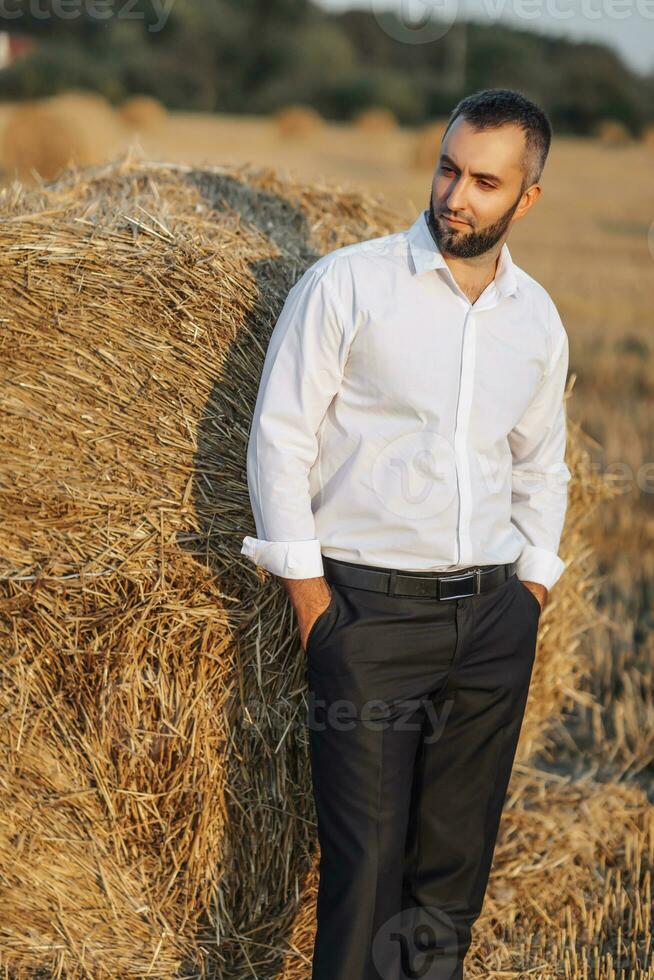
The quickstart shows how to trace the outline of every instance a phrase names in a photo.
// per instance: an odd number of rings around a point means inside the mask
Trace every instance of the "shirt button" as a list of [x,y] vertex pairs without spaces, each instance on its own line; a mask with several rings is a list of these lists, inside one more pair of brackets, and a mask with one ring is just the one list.
[[297,567],[297,562],[294,558],[290,557],[287,560],[287,564],[288,568],[293,568]]

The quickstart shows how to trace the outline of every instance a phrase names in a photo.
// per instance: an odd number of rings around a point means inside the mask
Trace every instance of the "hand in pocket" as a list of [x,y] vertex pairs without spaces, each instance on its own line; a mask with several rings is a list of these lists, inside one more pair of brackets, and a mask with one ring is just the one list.
[[309,638],[319,620],[325,615],[331,606],[334,598],[333,590],[330,589],[330,595],[328,601],[318,612],[313,614],[310,619],[301,615],[300,620],[300,637],[303,650],[306,653]]
[[532,598],[538,605],[539,617],[545,603],[547,593],[547,589],[540,583],[528,582],[525,580],[519,580],[521,585],[528,591]]

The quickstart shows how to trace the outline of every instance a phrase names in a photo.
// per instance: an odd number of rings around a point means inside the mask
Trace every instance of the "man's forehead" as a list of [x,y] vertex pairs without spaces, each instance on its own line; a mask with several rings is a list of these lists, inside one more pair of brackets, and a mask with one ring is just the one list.
[[456,120],[442,142],[440,150],[441,156],[446,156],[460,169],[470,168],[495,172],[515,168],[520,170],[525,149],[525,133],[517,124],[511,123],[483,130],[476,129],[466,120],[461,118]]

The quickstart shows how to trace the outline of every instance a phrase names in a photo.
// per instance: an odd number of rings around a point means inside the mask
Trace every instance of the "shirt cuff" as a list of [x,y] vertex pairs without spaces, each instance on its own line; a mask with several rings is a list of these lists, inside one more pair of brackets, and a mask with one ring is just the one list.
[[293,579],[320,577],[324,574],[320,543],[319,539],[285,542],[269,541],[245,535],[240,551],[258,565],[281,577]]
[[516,573],[519,579],[531,581],[542,584],[549,590],[559,578],[567,564],[554,552],[526,544],[517,561]]

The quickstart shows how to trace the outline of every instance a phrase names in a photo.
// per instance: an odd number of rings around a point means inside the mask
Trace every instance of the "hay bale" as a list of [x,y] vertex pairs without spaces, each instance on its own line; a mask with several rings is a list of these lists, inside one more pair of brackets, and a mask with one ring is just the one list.
[[644,127],[641,133],[641,139],[644,144],[649,147],[654,147],[654,124],[651,124]]
[[364,110],[357,115],[354,120],[354,126],[358,129],[374,133],[379,132],[388,132],[398,129],[398,122],[394,113],[389,109],[382,107],[371,107]]
[[21,104],[11,113],[4,128],[0,152],[3,166],[8,176],[31,182],[40,178],[50,180],[60,175],[66,167],[73,165],[87,165],[101,162],[110,158],[124,147],[128,133],[107,100],[97,93],[72,91],[62,94]]
[[411,162],[412,168],[420,170],[433,170],[439,157],[441,141],[446,127],[446,121],[435,121],[419,129],[414,142]]
[[[250,957],[258,976],[274,975],[266,942],[295,911],[298,889],[311,867],[313,845],[306,747],[293,722],[303,712],[299,689],[304,667],[299,653],[265,639],[260,671],[255,670],[258,622],[281,639],[291,626],[287,599],[270,578],[264,590],[250,562],[237,556],[250,521],[243,455],[262,353],[272,322],[300,269],[324,251],[392,226],[383,205],[319,188],[280,184],[270,172],[202,171],[122,163],[69,176],[44,189],[13,185],[1,197],[5,286],[1,300],[7,340],[2,353],[6,384],[3,468],[12,488],[3,501],[7,521],[0,526],[4,648],[25,666],[18,695],[13,684],[6,700],[17,711],[29,694],[34,671],[41,670],[71,715],[75,786],[88,791],[106,825],[101,833],[115,859],[105,892],[93,895],[94,915],[105,916],[107,930],[94,952],[91,975],[101,977],[133,957],[133,974],[140,974],[150,919],[135,932],[114,912],[112,880],[136,878],[147,894],[147,915],[160,925],[154,976],[175,976],[172,965],[184,956],[198,968],[207,942],[213,963],[233,978]],[[60,926],[36,931],[36,939],[2,930],[18,916],[33,877],[4,851],[4,902],[15,911],[0,922],[0,942],[12,968],[44,969],[52,976],[62,960],[70,977],[86,953],[77,938],[94,927],[83,908],[76,919],[71,879],[59,884],[65,894]],[[60,881],[57,860],[76,866],[77,854],[51,817],[70,801],[55,788],[51,805],[27,833],[37,835],[44,888],[30,890],[40,924],[51,917],[50,896]],[[28,788],[1,757],[0,804],[29,808]],[[260,930],[261,949],[235,937],[251,927]],[[49,713],[47,735],[55,745],[61,737]],[[50,695],[32,691],[43,716]],[[290,833],[283,810],[296,810]]]
[[[0,194],[0,254],[5,420],[0,434],[4,521],[0,525],[1,634],[3,649],[0,702],[9,750],[0,758],[0,807],[14,821],[0,848],[3,887],[0,938],[8,970],[78,976],[140,975],[150,953],[153,976],[199,973],[242,979],[254,976],[300,980],[307,971],[290,942],[307,958],[312,946],[317,854],[306,735],[305,664],[289,599],[276,579],[239,554],[242,537],[253,528],[244,466],[247,437],[267,341],[288,291],[303,269],[326,251],[403,226],[380,200],[327,186],[303,185],[251,167],[196,168],[125,160],[67,175],[50,186],[31,189],[16,183]],[[541,620],[537,670],[525,721],[521,760],[543,746],[585,669],[578,639],[591,617],[588,600],[595,579],[584,536],[589,515],[602,496],[578,433],[573,429],[570,462],[574,480],[564,548],[570,564]],[[513,798],[517,807],[543,806],[518,777]],[[525,862],[524,840],[508,840],[507,850],[515,861]],[[100,877],[90,883],[92,848]],[[46,766],[34,788],[37,758]],[[82,849],[87,863],[74,885]],[[19,919],[27,904],[32,930]],[[88,881],[90,902],[78,901]],[[38,881],[29,854],[38,854]]]
[[595,128],[595,134],[601,145],[610,148],[627,146],[633,141],[630,133],[626,126],[620,121],[608,119],[600,121]]
[[[37,970],[47,969],[47,975],[90,976],[101,978],[146,974],[149,968],[158,977],[179,977],[184,961],[184,942],[177,938],[152,902],[147,881],[153,877],[152,855],[142,853],[143,867],[126,852],[110,804],[117,786],[101,782],[111,769],[91,726],[86,727],[56,687],[50,668],[54,651],[42,645],[27,664],[18,650],[10,657],[4,644],[0,692],[0,746],[3,762],[0,774],[0,796],[3,818],[0,822],[0,930],[4,968],[11,964],[19,976],[35,976]],[[127,944],[122,937],[123,932],[130,934]]]
[[312,107],[298,104],[286,107],[276,112],[274,116],[278,133],[282,138],[304,138],[314,134],[324,127],[324,121],[319,113]]
[[119,113],[122,120],[126,125],[136,130],[149,129],[164,122],[167,117],[166,109],[160,101],[150,95],[137,95],[125,101],[119,109]]
[[2,135],[2,165],[9,176],[16,176],[25,181],[35,179],[35,174],[45,179],[52,179],[76,159],[83,159],[83,146],[78,129],[73,121],[59,118],[40,103],[29,103],[16,109],[9,117]]
[[20,104],[13,101],[7,101],[3,102],[0,102],[0,137],[6,126],[7,122],[18,106]]

